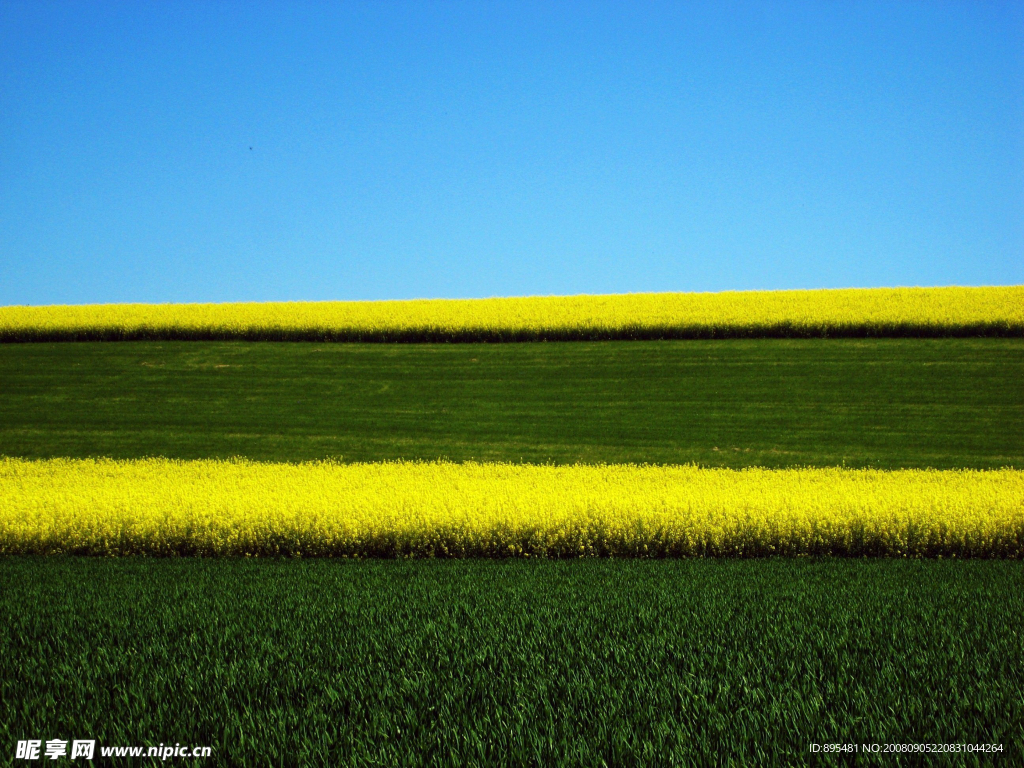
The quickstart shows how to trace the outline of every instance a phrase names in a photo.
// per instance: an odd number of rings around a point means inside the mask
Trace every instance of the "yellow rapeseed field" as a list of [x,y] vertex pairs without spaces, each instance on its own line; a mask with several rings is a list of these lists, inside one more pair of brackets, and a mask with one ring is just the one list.
[[0,307],[0,341],[59,339],[223,338],[400,341],[661,338],[733,336],[987,335],[1024,335],[1024,286],[971,288],[917,288],[701,293],[665,293],[589,296],[359,302],[311,302],[153,305],[139,304],[26,307]]
[[238,460],[28,460],[0,459],[0,554],[47,553],[189,555],[325,555],[367,557],[438,556],[733,556],[827,554],[838,555],[1021,557],[1024,552],[1024,472],[1017,470],[977,470],[705,469],[689,466],[550,466],[471,463],[267,464]]

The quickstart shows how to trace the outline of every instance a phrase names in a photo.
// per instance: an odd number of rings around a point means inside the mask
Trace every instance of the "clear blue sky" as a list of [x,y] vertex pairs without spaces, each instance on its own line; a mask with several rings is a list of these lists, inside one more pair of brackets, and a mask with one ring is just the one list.
[[395,298],[867,286],[1024,284],[1024,3],[872,2],[745,3],[447,2],[15,2],[0,0],[0,304]]

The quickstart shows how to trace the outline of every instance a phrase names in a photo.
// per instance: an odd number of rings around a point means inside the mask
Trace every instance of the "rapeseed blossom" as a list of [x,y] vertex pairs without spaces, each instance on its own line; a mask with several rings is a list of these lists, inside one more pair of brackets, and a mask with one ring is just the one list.
[[0,307],[0,341],[158,339],[214,339],[380,341],[479,341],[755,337],[1024,335],[1024,286],[986,287],[902,288],[642,294],[442,300],[199,304],[125,304],[27,307],[23,306]]
[[829,468],[712,470],[695,466],[583,465],[566,466],[495,463],[401,462],[350,464],[327,462],[280,464],[245,461],[141,459],[32,460],[0,458],[0,554],[179,555],[276,555],[386,557],[766,556],[783,555],[1018,557],[1024,556],[1024,472],[1017,470],[880,470]]

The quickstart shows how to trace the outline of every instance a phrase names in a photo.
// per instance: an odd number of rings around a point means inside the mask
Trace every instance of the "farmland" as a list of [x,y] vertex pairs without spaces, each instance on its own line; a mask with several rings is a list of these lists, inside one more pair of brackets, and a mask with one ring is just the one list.
[[875,556],[1024,557],[1024,471],[845,470],[841,469],[741,470],[623,465],[547,466],[473,463],[277,464],[214,461],[6,460],[0,460],[0,554],[298,555],[362,557],[555,557],[622,556],[645,557],[806,555]]
[[279,462],[332,458],[347,461],[416,460],[686,464],[723,467],[841,466],[886,468],[1024,468],[1024,339],[940,339],[800,340],[768,339],[629,343],[402,345],[216,342],[0,344],[0,454],[30,458],[159,456],[187,459],[242,457]]
[[631,340],[757,337],[922,337],[1021,336],[1024,331],[1024,286],[897,288],[559,296],[450,300],[415,300],[363,302],[309,302],[154,305],[136,304],[34,307],[0,307],[0,341],[215,339],[405,342],[439,342],[573,340]]
[[[218,764],[277,765],[704,765],[813,764],[810,742],[1002,744],[1002,754],[957,754],[947,762],[959,765],[1015,764],[1024,750],[1024,635],[1018,630],[1024,609],[1024,563],[1017,561],[786,559],[753,560],[361,561],[274,559],[4,558],[0,562],[0,701],[0,736],[6,744],[23,737],[96,738],[103,744],[168,743],[213,744]],[[869,765],[920,765],[921,755],[882,755]]]
[[[788,338],[484,344],[449,332],[450,345],[244,341],[153,341],[2,344],[0,354],[0,572],[0,698],[0,739],[96,737],[104,744],[175,742],[213,745],[217,764],[490,765],[800,764],[811,742],[1001,744],[1007,765],[1024,755],[1024,669],[1021,470],[1024,458],[1024,339],[1010,336],[1015,308],[982,326],[930,324],[919,338]],[[836,323],[788,335],[870,335],[884,327]],[[97,325],[62,326],[66,338],[91,338]],[[958,754],[959,764],[987,765],[992,755]],[[891,336],[926,326],[895,323]],[[953,338],[970,327],[991,337]]]

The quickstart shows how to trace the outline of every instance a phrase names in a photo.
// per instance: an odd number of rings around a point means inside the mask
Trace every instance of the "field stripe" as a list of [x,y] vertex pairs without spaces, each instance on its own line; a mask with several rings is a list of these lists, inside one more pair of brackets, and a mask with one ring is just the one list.
[[701,293],[668,293],[588,296],[358,302],[311,302],[153,305],[139,304],[31,307],[0,307],[0,341],[116,340],[169,339],[194,340],[239,339],[392,342],[577,340],[769,337],[859,337],[1024,336],[1024,286],[991,287],[899,288]]
[[0,554],[292,555],[378,557],[766,556],[781,555],[1020,557],[1024,554],[1024,471],[1000,470],[707,469],[690,466],[585,465],[567,466],[428,462],[268,464],[245,461],[107,460],[30,460],[0,459]]

